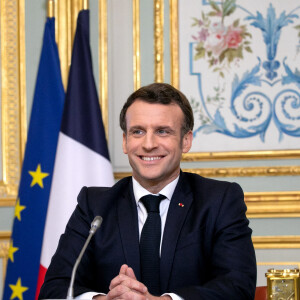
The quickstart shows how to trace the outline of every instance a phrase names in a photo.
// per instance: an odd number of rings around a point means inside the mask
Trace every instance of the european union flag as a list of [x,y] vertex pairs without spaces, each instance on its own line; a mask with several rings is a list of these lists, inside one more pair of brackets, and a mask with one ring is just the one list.
[[3,299],[33,300],[35,298],[41,251],[46,216],[51,185],[55,157],[58,139],[64,102],[64,91],[62,83],[57,46],[55,40],[55,27],[54,18],[48,18],[45,25],[43,44],[40,61],[33,103],[26,147],[17,202],[16,202],[12,236],[9,249],[7,271],[5,283]]

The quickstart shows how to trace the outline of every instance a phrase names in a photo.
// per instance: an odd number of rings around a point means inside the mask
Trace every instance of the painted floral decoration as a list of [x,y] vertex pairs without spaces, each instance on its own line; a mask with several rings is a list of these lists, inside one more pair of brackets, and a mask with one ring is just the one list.
[[240,25],[240,21],[238,18],[232,23],[226,25],[225,18],[233,13],[236,8],[235,0],[226,0],[218,4],[213,1],[209,1],[211,9],[206,15],[203,11],[200,19],[193,17],[194,23],[191,25],[199,28],[197,34],[191,37],[197,42],[194,60],[204,59],[208,60],[209,66],[214,68],[213,72],[219,72],[220,76],[224,77],[224,68],[229,67],[231,63],[243,58],[243,51],[252,52],[250,45],[251,34],[247,30],[246,25]]

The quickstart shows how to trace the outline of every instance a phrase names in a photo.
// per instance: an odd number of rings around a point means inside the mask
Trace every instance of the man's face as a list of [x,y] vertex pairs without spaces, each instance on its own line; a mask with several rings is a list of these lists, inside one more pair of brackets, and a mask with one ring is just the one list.
[[177,104],[164,105],[160,104],[151,104],[138,99],[127,109],[126,118],[127,132],[123,134],[123,153],[128,154],[129,162],[133,170],[133,177],[144,187],[149,189],[157,186],[158,191],[178,176],[180,171],[180,162],[182,153],[188,152],[192,143],[192,132],[187,133],[182,139],[181,134],[181,128],[183,123],[184,117],[182,110]]

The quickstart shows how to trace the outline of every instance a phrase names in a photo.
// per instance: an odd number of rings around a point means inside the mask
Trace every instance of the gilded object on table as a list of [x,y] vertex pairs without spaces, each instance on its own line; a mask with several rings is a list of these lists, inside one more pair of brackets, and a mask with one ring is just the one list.
[[273,269],[269,269],[265,275],[267,278],[267,290],[268,300],[299,300],[299,269],[291,269],[293,270],[287,269],[281,270]]

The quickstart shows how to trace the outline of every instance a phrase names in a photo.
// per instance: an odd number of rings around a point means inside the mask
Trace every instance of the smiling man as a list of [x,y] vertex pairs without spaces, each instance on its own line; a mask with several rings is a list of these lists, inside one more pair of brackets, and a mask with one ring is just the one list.
[[181,134],[181,128],[184,121],[183,113],[178,105],[172,103],[168,105],[157,103],[148,103],[141,99],[137,99],[128,109],[126,113],[126,128],[123,134],[123,152],[128,155],[129,161],[132,168],[132,175],[141,185],[153,194],[157,193],[168,184],[179,176],[180,170],[180,161],[182,154],[188,152],[192,143],[192,131]]
[[123,150],[128,157],[132,170],[132,177],[123,178],[111,188],[96,187],[92,188],[84,187],[78,197],[78,204],[69,221],[47,273],[44,285],[41,290],[40,298],[62,298],[66,296],[73,266],[88,233],[90,224],[96,215],[101,215],[103,219],[102,227],[96,233],[78,269],[74,289],[77,299],[130,299],[134,300],[169,299],[178,300],[182,299],[229,300],[253,299],[256,285],[256,264],[249,223],[245,215],[246,209],[242,191],[238,184],[207,179],[194,174],[181,172],[180,167],[181,156],[190,150],[193,137],[193,113],[189,102],[182,93],[170,85],[161,83],[156,83],[141,88],[132,94],[127,100],[120,114],[120,125],[123,131]]

